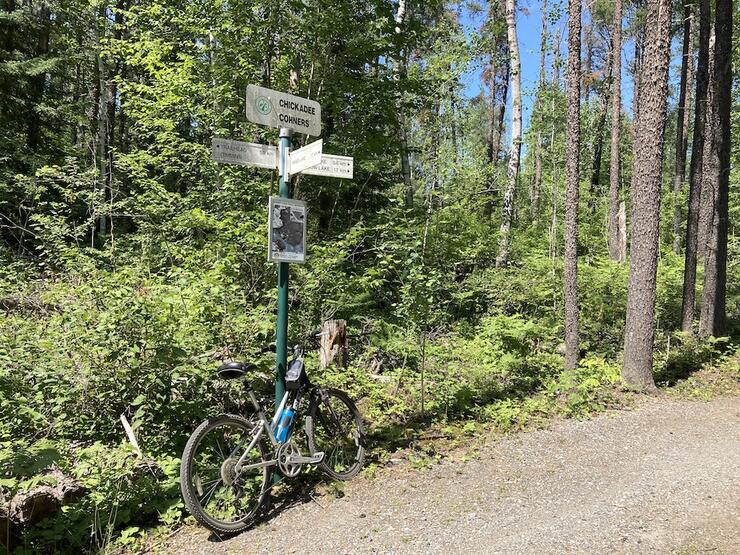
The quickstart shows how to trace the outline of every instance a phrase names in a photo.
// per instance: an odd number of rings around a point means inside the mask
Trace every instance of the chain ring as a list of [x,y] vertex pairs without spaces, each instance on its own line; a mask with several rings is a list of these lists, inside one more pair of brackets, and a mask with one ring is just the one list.
[[298,448],[291,440],[287,442],[282,444],[278,448],[276,454],[280,471],[285,477],[292,478],[297,476],[301,470],[301,464],[288,463],[288,456],[301,456],[300,450]]

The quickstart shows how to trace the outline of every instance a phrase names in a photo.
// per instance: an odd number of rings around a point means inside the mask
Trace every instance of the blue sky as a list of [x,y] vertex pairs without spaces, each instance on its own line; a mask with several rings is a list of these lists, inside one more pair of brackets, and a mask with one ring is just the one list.
[[[537,0],[520,0],[518,4],[517,19],[517,32],[519,40],[521,63],[523,118],[524,129],[528,128],[539,72],[539,54],[541,35],[541,3]],[[622,95],[623,109],[630,115],[632,106],[633,86],[632,79],[628,71],[634,55],[634,45],[632,40],[625,40],[622,51]],[[479,64],[472,67],[463,78],[465,96],[471,98],[480,94],[483,89],[481,78],[482,69]],[[466,7],[462,13],[462,22],[467,34],[480,29],[486,17],[485,9],[478,13],[471,13]],[[567,22],[564,13],[554,28],[550,28],[547,32],[560,34],[561,29]],[[561,50],[564,62],[567,55],[566,49],[567,33],[565,29],[562,33]],[[671,77],[675,77],[677,59],[672,59]],[[546,71],[549,77],[552,55],[548,54]],[[584,24],[588,22],[589,12],[584,9],[583,16]],[[507,121],[510,121],[511,111],[507,108]],[[565,11],[565,2],[561,2],[561,9]]]

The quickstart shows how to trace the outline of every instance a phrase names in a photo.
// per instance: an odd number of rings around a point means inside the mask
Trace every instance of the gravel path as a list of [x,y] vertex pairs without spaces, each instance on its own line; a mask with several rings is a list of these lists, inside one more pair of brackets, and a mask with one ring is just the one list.
[[579,553],[590,554],[615,553],[740,553],[740,398],[722,398],[707,403],[653,399],[634,410],[615,412],[587,421],[564,421],[549,429],[514,435],[483,447],[478,458],[465,462],[448,458],[431,468],[417,471],[402,463],[383,470],[372,480],[358,478],[345,488],[345,497],[298,504],[249,532],[222,542],[201,528],[185,527],[160,553],[204,554],[257,553],[487,553]]

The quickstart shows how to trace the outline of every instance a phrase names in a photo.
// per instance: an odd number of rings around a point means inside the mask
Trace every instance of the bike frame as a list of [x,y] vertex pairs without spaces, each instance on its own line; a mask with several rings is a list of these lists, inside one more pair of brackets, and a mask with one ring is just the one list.
[[[248,391],[249,398],[258,415],[260,422],[253,431],[253,436],[251,441],[238,460],[234,468],[237,474],[244,470],[274,466],[279,463],[276,459],[245,465],[246,458],[251,451],[259,442],[263,434],[266,434],[272,445],[275,451],[281,444],[275,436],[275,430],[277,429],[278,421],[287,403],[291,391],[286,391],[273,417],[272,421],[268,420],[262,407],[259,403],[251,387]],[[297,411],[298,407],[298,402],[301,397],[302,388],[300,386],[296,391],[295,398],[293,402],[293,409]],[[294,359],[298,358],[302,358],[303,349],[297,345],[294,349]],[[243,446],[243,442],[235,448],[230,457],[235,455]],[[323,332],[317,336],[328,334],[328,332]],[[295,419],[292,425],[295,426]]]
[[[252,440],[235,465],[235,472],[238,473],[242,471],[257,468],[273,466],[277,464],[277,460],[263,461],[256,463],[244,465],[245,460],[250,452],[257,444],[265,432],[274,448],[278,447],[279,443],[275,437],[274,430],[276,429],[279,416],[283,411],[288,400],[289,392],[286,391],[271,422],[268,420],[253,391],[248,392],[250,400],[258,414],[260,423],[253,432]],[[240,444],[233,452],[237,452],[241,447]]]

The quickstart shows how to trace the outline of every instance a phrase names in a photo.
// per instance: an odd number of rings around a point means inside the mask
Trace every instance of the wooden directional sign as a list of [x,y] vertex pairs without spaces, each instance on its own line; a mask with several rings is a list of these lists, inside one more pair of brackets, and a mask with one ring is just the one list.
[[289,153],[289,174],[294,175],[302,172],[308,168],[315,166],[321,162],[322,156],[323,140],[319,140]]
[[353,179],[353,158],[345,156],[322,154],[321,161],[319,164],[303,171],[304,174],[349,179]]
[[319,136],[321,132],[321,108],[318,102],[254,85],[248,85],[246,95],[246,116],[249,121],[260,124],[278,128],[288,128],[297,132],[314,136]]
[[212,158],[217,162],[260,167],[270,169],[278,169],[278,149],[274,146],[251,143],[219,138],[212,139]]

